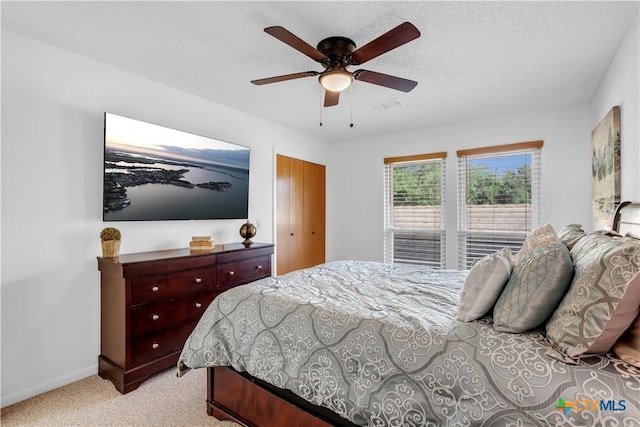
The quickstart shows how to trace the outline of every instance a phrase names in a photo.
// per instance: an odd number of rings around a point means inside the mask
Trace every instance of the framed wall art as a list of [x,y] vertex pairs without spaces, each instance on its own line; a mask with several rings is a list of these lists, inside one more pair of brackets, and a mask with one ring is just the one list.
[[615,208],[620,202],[620,107],[615,105],[592,131],[592,221],[594,230],[609,228],[612,223]]

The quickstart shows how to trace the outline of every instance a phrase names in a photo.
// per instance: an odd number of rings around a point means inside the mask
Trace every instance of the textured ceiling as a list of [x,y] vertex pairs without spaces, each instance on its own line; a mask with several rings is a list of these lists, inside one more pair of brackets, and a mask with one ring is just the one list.
[[[2,27],[225,105],[259,116],[331,142],[466,121],[514,112],[589,101],[638,11],[638,2],[393,2],[303,2],[186,1],[96,2],[2,2]],[[417,88],[407,93],[356,81],[351,97],[348,89],[337,107],[321,108],[323,92],[315,76],[263,86],[250,85],[250,80],[303,71],[322,71],[322,66],[262,31],[267,26],[281,25],[313,46],[327,36],[346,36],[361,46],[406,20],[419,28],[422,37],[357,67],[419,81]],[[377,105],[385,100],[396,108]],[[348,127],[353,114],[354,128]],[[321,112],[324,125],[319,127]]]

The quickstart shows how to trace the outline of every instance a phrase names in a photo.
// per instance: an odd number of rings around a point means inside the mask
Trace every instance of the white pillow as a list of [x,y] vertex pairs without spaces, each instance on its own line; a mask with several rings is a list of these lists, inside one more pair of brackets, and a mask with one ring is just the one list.
[[494,305],[508,281],[510,276],[513,265],[512,256],[510,248],[506,247],[497,252],[486,256],[475,263],[469,271],[465,279],[458,308],[457,320],[467,322],[478,319],[487,314]]

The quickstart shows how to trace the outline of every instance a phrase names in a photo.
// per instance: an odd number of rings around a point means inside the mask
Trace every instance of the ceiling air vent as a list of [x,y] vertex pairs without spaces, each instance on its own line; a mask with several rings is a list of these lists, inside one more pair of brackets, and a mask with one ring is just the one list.
[[396,109],[403,107],[403,105],[399,100],[394,98],[394,99],[387,100],[372,104],[368,105],[374,110],[380,112]]

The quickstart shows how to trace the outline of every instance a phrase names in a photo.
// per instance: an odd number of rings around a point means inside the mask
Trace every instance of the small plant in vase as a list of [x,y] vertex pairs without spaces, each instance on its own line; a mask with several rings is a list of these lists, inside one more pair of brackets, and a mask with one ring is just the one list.
[[103,257],[118,257],[119,255],[121,236],[121,232],[117,229],[113,227],[108,227],[103,229],[100,233],[101,243],[102,247]]

